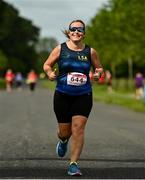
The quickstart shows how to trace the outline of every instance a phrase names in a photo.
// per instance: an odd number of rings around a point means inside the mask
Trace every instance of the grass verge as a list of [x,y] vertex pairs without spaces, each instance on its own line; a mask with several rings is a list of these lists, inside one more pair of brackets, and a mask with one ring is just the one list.
[[[110,93],[107,92],[107,87],[108,86],[104,85],[93,84],[93,96],[96,101],[105,102],[103,103],[111,104],[120,105],[133,110],[136,111],[145,113],[145,103],[142,98],[142,100],[137,100],[135,97],[134,91],[117,90],[114,90]],[[48,88],[52,90],[54,90],[56,83],[52,81],[44,80],[41,83],[41,84],[44,88]]]

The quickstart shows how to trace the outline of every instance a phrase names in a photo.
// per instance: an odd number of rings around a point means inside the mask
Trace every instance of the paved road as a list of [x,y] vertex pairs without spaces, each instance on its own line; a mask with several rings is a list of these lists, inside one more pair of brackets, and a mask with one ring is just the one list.
[[[55,153],[55,146],[57,141],[56,130],[57,123],[52,108],[52,101],[53,93],[48,90],[38,89],[32,95],[27,89],[21,92],[13,91],[11,94],[4,91],[0,91],[0,178],[42,178],[53,179],[64,178],[64,179],[71,178],[66,174],[69,158],[69,152],[63,160],[57,157]],[[107,178],[145,178],[145,115],[141,113],[137,113],[127,109],[120,107],[106,105],[95,102],[87,125],[85,139],[86,139],[84,149],[81,157],[80,164],[83,174],[82,178],[94,179]]]

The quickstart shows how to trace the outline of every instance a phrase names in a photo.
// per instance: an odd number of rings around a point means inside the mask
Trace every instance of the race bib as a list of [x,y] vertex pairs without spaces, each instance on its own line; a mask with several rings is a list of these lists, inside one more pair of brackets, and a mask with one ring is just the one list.
[[87,80],[87,76],[85,74],[76,72],[70,72],[72,73],[68,73],[67,78],[67,83],[68,85],[79,86],[86,84]]

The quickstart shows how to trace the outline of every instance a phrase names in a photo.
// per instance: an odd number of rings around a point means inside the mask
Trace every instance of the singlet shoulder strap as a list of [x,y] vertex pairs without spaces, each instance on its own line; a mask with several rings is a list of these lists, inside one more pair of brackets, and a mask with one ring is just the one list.
[[90,61],[91,61],[91,47],[90,46],[86,44],[85,47],[85,51],[88,53]]
[[60,57],[65,53],[66,50],[67,52],[67,46],[65,41],[64,43],[59,44],[61,45],[60,54],[59,58]]
[[89,45],[85,44],[85,50],[86,48],[89,52],[91,49],[91,47]]
[[63,50],[67,48],[66,42],[65,42],[61,44],[61,49]]
[[63,52],[67,50],[67,47],[65,42],[61,44],[60,55],[61,56]]

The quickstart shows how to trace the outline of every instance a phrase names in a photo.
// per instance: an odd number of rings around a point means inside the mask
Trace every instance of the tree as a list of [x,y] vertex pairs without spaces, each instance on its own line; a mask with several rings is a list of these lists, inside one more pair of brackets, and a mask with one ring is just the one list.
[[[143,0],[140,1],[136,0],[110,0],[107,5],[102,8],[89,23],[86,29],[87,30],[86,34],[87,34],[86,42],[91,45],[98,50],[102,61],[104,66],[107,67],[110,65],[110,67],[115,73],[118,76],[128,74],[123,70],[117,71],[116,69],[122,65],[130,67],[128,70],[129,78],[133,77],[133,67],[139,67],[145,66],[145,60],[144,62],[145,53],[144,49],[145,39],[145,26],[144,22],[145,16],[145,1]],[[127,72],[127,68],[125,68]],[[144,72],[145,75],[145,69]]]
[[37,44],[36,45],[36,50],[39,55],[38,61],[37,64],[37,68],[38,72],[42,72],[43,68],[43,65],[46,60],[46,59],[49,55],[53,48],[56,47],[56,46],[58,43],[56,39],[52,37],[49,38],[45,37],[44,38],[40,38]]
[[8,60],[6,56],[2,51],[1,49],[0,51],[0,75],[3,75],[6,68],[7,68],[8,64]]
[[[37,58],[38,56],[35,49],[35,45],[39,37],[39,28],[33,25],[31,21],[26,19],[19,16],[19,12],[12,6],[6,3],[2,0],[0,2],[0,18],[1,22],[0,35],[0,48],[6,55],[8,59],[8,64],[10,67],[12,63],[9,61],[13,61],[13,59],[17,59],[18,60],[14,62],[17,63],[16,67],[19,68],[18,64],[23,64],[23,72],[27,73],[26,72],[35,67],[36,61],[37,63]],[[21,61],[20,63],[18,62]]]
[[38,52],[45,52],[50,53],[52,50],[58,43],[56,39],[52,37],[46,38],[48,37],[43,37],[45,38],[40,38],[37,43],[36,46],[37,53]]

